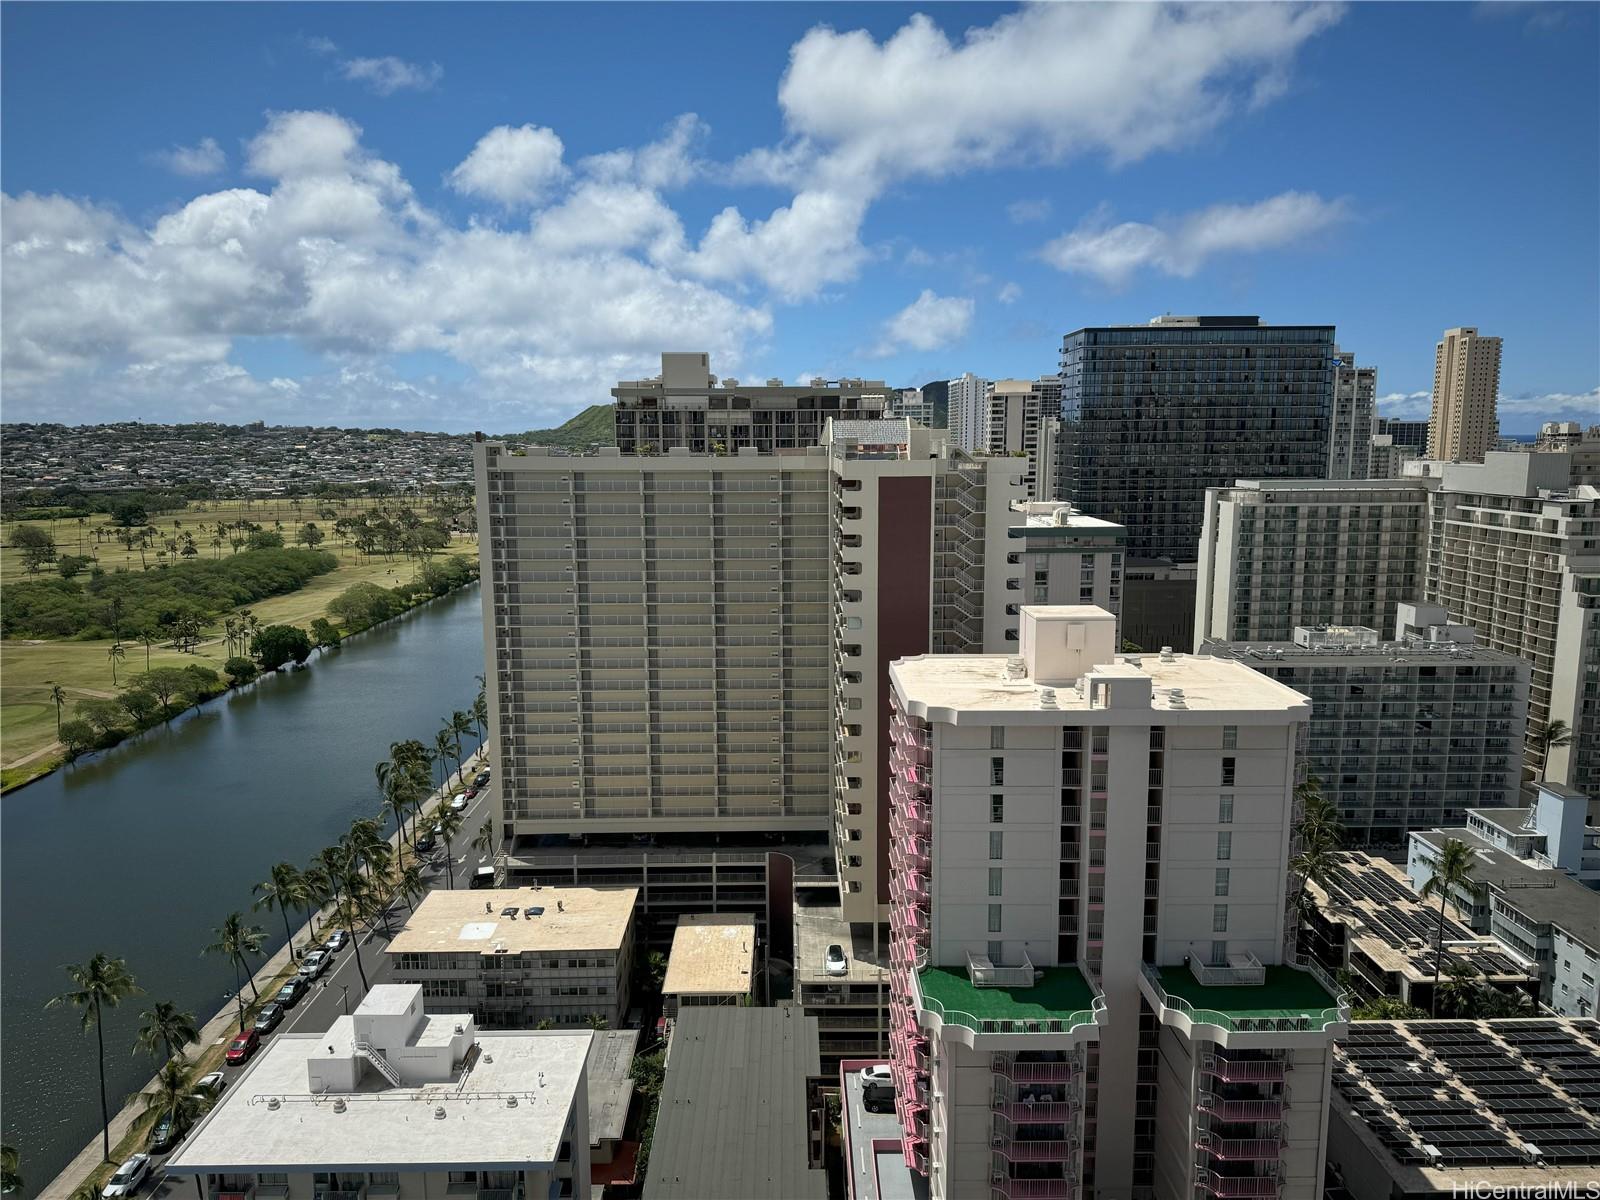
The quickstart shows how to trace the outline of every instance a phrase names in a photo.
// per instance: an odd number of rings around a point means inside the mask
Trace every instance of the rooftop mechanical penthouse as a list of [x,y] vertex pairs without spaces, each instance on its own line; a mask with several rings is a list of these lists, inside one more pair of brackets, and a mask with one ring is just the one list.
[[927,1177],[930,1196],[1014,1200],[1321,1195],[1331,1041],[1347,1027],[1348,1012],[1325,975],[1286,962],[1297,743],[1311,712],[1305,697],[1236,663],[1187,655],[1116,656],[1114,616],[1094,606],[1022,607],[1019,655],[950,655],[907,658],[892,665],[891,914],[891,1046],[906,1161]]

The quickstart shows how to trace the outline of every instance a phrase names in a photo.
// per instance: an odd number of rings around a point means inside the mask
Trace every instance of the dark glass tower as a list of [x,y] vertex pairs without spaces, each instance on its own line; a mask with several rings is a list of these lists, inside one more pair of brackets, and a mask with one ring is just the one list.
[[1057,496],[1098,517],[1125,525],[1129,557],[1167,558],[1180,563],[1196,561],[1205,488],[1231,485],[1238,479],[1324,478],[1327,470],[1329,421],[1335,377],[1334,326],[1268,326],[1254,316],[1165,317],[1142,326],[1087,327],[1066,335],[1061,352],[1062,400],[1057,462]]

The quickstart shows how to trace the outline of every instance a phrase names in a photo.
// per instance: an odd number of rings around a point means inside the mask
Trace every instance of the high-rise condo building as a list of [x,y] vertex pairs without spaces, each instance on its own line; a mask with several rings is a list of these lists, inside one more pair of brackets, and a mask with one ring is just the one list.
[[1476,328],[1464,327],[1447,330],[1437,343],[1429,433],[1428,457],[1435,460],[1461,462],[1482,462],[1498,433],[1496,410],[1503,339],[1480,335]]
[[1396,443],[1392,434],[1373,434],[1369,441],[1367,478],[1378,479],[1392,479],[1402,477],[1405,473],[1405,464],[1421,457],[1423,452],[1414,446]]
[[1363,626],[1392,637],[1395,605],[1419,598],[1424,574],[1422,566],[1429,512],[1427,494],[1414,480],[1288,481],[1239,480],[1234,486],[1207,489],[1198,559],[1194,641],[1289,642],[1300,625]]
[[775,378],[755,387],[730,378],[719,381],[710,371],[708,353],[662,353],[662,374],[652,379],[619,382],[612,390],[617,447],[625,454],[658,452],[680,447],[695,452],[733,452],[750,446],[763,453],[799,450],[818,445],[825,422],[831,417],[870,418],[882,415],[891,392],[882,381],[813,379],[805,384],[787,385]]
[[[1396,602],[1418,601],[1442,607],[1451,621],[1472,626],[1481,646],[1523,658],[1530,666],[1527,760],[1532,771],[1595,796],[1600,790],[1600,488],[1569,484],[1566,454],[1490,452],[1483,463],[1412,462],[1404,479],[1313,483],[1254,483],[1209,492],[1197,593],[1196,640],[1285,641],[1297,624],[1361,624],[1390,636],[1389,614]],[[1570,743],[1543,749],[1542,732],[1558,720],[1571,732]]]
[[1321,1196],[1332,1040],[1347,1028],[1348,1013],[1327,978],[1285,964],[1298,738],[1310,713],[1306,698],[1236,663],[1173,654],[1117,657],[1113,615],[1095,607],[1023,607],[1018,656],[933,655],[899,661],[890,670],[894,706],[890,1055],[907,1162],[925,1176],[932,1200],[978,1196],[1042,1200],[1275,1196]]
[[1375,413],[1376,367],[1356,367],[1353,353],[1335,352],[1333,403],[1330,416],[1328,457],[1326,477],[1330,479],[1360,479],[1369,477],[1371,437]]
[[1313,704],[1304,762],[1342,818],[1346,846],[1400,848],[1408,830],[1463,821],[1467,810],[1515,803],[1521,778],[1529,686],[1529,664],[1511,655],[1477,646],[1471,628],[1443,623],[1443,610],[1401,605],[1404,638],[1383,642],[1376,630],[1357,627],[1299,627],[1292,642],[1203,642],[1199,652],[1241,663],[1307,696]]
[[1043,467],[1053,466],[1053,454],[1042,450],[1046,425],[1059,417],[1061,390],[1060,380],[1054,376],[1033,380],[1000,380],[991,385],[987,401],[987,440],[984,448],[991,454],[1027,458],[1027,471],[1024,477],[1030,500],[1047,500],[1054,490],[1054,479],[1044,473]]
[[891,393],[886,415],[905,418],[916,424],[929,428],[938,427],[934,418],[934,406],[931,398],[925,397],[922,389],[915,388],[897,390]]
[[1022,554],[1021,603],[1037,605],[1095,605],[1117,615],[1121,613],[1124,530],[1116,524],[1084,514],[1063,501],[1034,501],[1012,505],[1015,515],[1008,533],[1014,553],[1019,547]]
[[1084,327],[1065,336],[1061,353],[1062,400],[1055,497],[1127,528],[1129,556],[1191,562],[1200,532],[1205,488],[1231,485],[1237,479],[1323,478],[1326,474],[1335,376],[1334,327],[1326,325],[1267,325],[1255,316],[1162,316],[1143,326]]
[[1425,420],[1411,420],[1376,416],[1373,431],[1375,435],[1387,435],[1393,438],[1393,445],[1414,447],[1417,451],[1416,457],[1427,457],[1429,422]]
[[973,453],[986,450],[988,443],[987,398],[990,382],[969,372],[947,382],[947,424],[953,448]]

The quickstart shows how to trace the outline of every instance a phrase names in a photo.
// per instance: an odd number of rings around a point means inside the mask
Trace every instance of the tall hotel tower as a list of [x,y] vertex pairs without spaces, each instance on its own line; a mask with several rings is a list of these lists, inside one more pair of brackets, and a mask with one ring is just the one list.
[[905,1156],[935,1199],[1048,1200],[1280,1196],[1313,1199],[1321,1194],[1332,1040],[1347,1028],[1348,1014],[1328,979],[1286,963],[1297,743],[1311,712],[1305,697],[1236,663],[1185,655],[1116,656],[1113,615],[1093,606],[1022,607],[1018,655],[932,655],[901,660],[891,667],[891,1046]]

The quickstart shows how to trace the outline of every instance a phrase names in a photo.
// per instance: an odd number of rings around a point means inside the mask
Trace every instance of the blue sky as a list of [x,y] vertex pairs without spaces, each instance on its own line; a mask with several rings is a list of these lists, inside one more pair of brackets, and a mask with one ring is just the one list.
[[1600,99],[1596,5],[1233,5],[1210,9],[870,5],[6,5],[3,10],[1,402],[6,419],[264,420],[507,431],[552,423],[605,396],[612,380],[651,372],[659,349],[710,349],[715,371],[744,378],[861,375],[907,385],[971,370],[992,377],[1052,372],[1061,333],[1085,324],[1143,321],[1160,312],[1253,312],[1281,322],[1334,322],[1342,346],[1377,368],[1388,413],[1422,414],[1439,331],[1463,323],[1504,337],[1502,428],[1521,432],[1545,417],[1600,421]]

